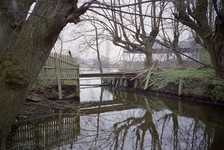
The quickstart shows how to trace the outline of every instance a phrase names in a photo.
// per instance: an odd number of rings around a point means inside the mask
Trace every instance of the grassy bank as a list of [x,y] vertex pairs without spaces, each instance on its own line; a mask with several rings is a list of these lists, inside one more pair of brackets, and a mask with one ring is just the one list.
[[205,69],[201,70],[170,70],[157,72],[151,75],[151,77],[152,81],[156,83],[154,84],[147,89],[151,90],[169,94],[173,94],[177,95],[178,94],[178,90],[180,78],[182,78],[183,84],[183,96],[191,96],[191,97],[207,99],[215,102],[219,101],[223,101],[224,103],[224,79],[218,78],[215,75],[215,74],[214,70],[210,69]]

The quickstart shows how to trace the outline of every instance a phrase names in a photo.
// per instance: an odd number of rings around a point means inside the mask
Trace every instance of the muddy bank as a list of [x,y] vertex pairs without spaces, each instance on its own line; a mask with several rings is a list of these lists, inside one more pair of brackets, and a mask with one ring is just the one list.
[[[37,97],[41,97],[39,98],[54,100],[59,98],[58,86],[56,85],[49,85],[47,86],[40,86],[36,88],[33,88],[30,92],[29,97],[28,95],[28,99],[32,97],[32,96]],[[62,95],[63,99],[67,99],[72,98],[78,99],[80,97],[76,95],[75,96],[76,90],[76,86],[74,85],[62,85]]]
[[[14,125],[27,124],[25,123],[33,122],[37,122],[53,116],[57,116],[58,115],[56,111],[62,109],[66,108],[70,105],[76,104],[79,103],[79,97],[75,96],[74,94],[76,89],[75,86],[71,85],[63,85],[62,88],[63,100],[59,100],[58,97],[58,89],[57,85],[52,85],[48,86],[43,86],[36,88],[32,90],[31,91],[24,104],[15,121]],[[74,112],[76,110],[75,106],[74,108]]]

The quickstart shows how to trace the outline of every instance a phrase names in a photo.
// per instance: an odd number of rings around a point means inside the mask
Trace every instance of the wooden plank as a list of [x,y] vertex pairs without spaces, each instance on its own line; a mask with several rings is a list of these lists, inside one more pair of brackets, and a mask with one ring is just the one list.
[[[53,64],[53,61],[56,61],[52,58],[49,58],[48,65],[49,66],[54,66],[55,68],[55,64]],[[50,74],[50,69],[47,69],[47,73],[46,71],[48,77],[52,78],[52,74]],[[52,85],[53,81],[52,83],[53,80],[48,80],[47,84],[48,83],[50,85]],[[53,53],[52,55],[54,55]],[[55,71],[57,70],[53,70]],[[57,72],[55,72],[55,73],[56,73]]]
[[109,82],[108,84],[106,83],[102,83],[104,84],[81,84],[78,86],[110,86]]
[[144,70],[136,76],[129,81],[131,81],[135,79],[141,75],[149,71],[151,69],[146,69]]
[[151,72],[154,66],[154,64],[153,64],[148,73],[146,77],[147,80],[146,81],[144,89],[145,91],[148,87],[148,83],[149,83],[150,76],[152,73]]
[[76,90],[76,96],[79,97],[80,97],[80,92],[79,79],[79,69],[76,69],[75,71],[76,75],[75,73],[75,78],[78,78],[75,80]]
[[56,69],[55,66],[45,66],[41,69]]
[[[59,78],[62,80],[73,80],[80,79],[76,77],[72,77],[70,78]],[[56,80],[57,78],[58,77],[54,77],[52,78],[42,78],[38,80]]]
[[80,74],[80,78],[95,77],[118,77],[127,76],[125,77],[134,76],[137,74],[135,73],[128,73],[118,72],[115,72],[111,73],[88,73]]
[[[59,60],[63,62],[71,65],[74,66],[78,67],[78,65],[67,61],[60,58],[58,58]],[[48,56],[50,57],[55,59],[55,57],[53,56]]]

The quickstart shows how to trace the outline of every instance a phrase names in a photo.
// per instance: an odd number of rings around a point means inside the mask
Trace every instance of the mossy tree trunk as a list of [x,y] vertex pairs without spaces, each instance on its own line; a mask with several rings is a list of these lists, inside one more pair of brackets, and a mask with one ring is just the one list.
[[76,0],[72,1],[44,0],[39,0],[36,4],[34,10],[28,19],[26,20],[27,13],[31,5],[36,0],[20,0],[11,2],[10,0],[4,0],[0,2],[0,10],[1,14],[0,23],[0,30],[1,34],[0,43],[0,105],[0,149],[5,150],[5,142],[11,127],[29,92],[45,62],[60,33],[66,24],[70,22],[78,23],[79,17],[86,11],[86,7],[76,8],[77,2]]

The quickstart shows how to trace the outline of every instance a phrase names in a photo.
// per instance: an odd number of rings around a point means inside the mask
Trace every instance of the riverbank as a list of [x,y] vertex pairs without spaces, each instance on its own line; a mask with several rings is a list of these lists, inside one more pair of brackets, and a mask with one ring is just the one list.
[[[150,92],[155,93],[164,94],[168,96],[172,96],[177,97],[183,99],[187,99],[212,103],[217,103],[224,104],[224,79],[215,77],[215,71],[211,69],[203,69],[205,68],[197,70],[162,70],[156,71],[146,72],[133,80],[131,78],[128,82],[128,86],[125,86],[125,88],[132,88],[132,90],[142,90],[146,92]],[[124,89],[124,84],[113,85],[116,88]],[[136,82],[137,79],[137,84]]]
[[[163,70],[151,71],[149,76],[149,71],[145,71],[145,73],[140,74],[136,77],[128,80],[127,86],[124,87],[125,82],[119,79],[106,81],[112,83],[113,87],[122,90],[130,90],[135,91],[148,92],[159,95],[175,97],[181,99],[185,99],[195,101],[202,101],[207,103],[220,104],[224,104],[224,79],[219,78],[215,77],[215,72],[210,69],[205,69],[201,70]],[[42,116],[50,116],[54,115],[54,111],[55,107],[65,107],[69,101],[69,104],[78,102],[78,99],[73,96],[73,93],[75,93],[75,86],[69,86],[63,85],[63,96],[67,100],[58,100],[58,90],[57,86],[45,86],[32,90],[18,117],[17,116],[17,121],[21,121],[31,119],[30,121],[33,121],[32,118],[42,118]],[[179,93],[180,81],[182,82],[182,90],[181,94]],[[60,105],[63,103],[66,105]]]

